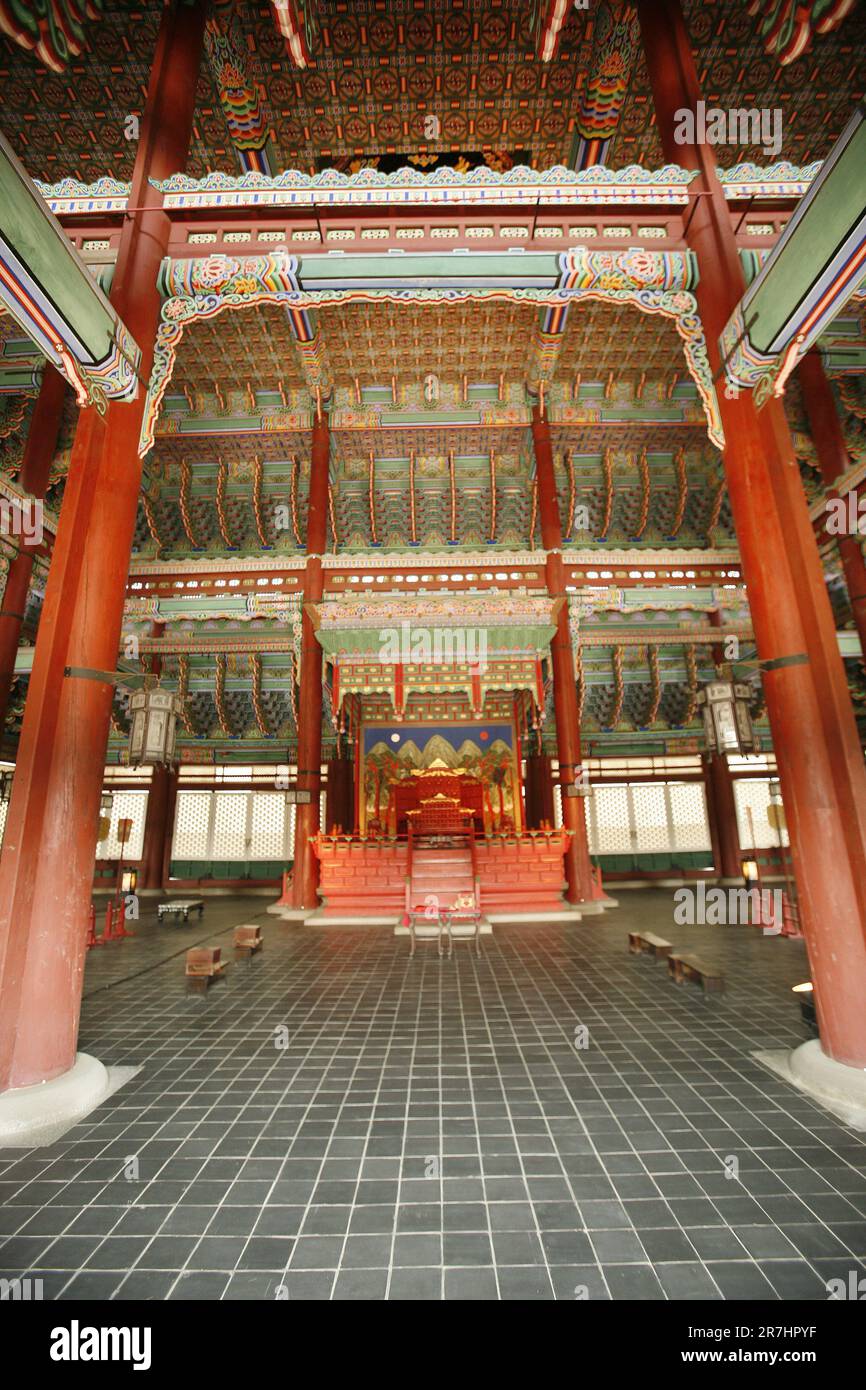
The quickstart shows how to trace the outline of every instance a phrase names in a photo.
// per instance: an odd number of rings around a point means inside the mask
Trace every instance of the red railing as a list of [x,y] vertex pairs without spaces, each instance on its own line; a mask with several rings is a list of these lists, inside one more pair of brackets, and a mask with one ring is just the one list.
[[[571,834],[565,827],[527,830],[492,830],[488,833],[478,829],[473,832],[467,826],[460,829],[431,829],[423,832],[416,829],[413,836],[416,840],[423,835],[451,835],[464,838],[476,844],[494,841],[521,841],[550,840],[557,837],[567,837]],[[322,844],[339,842],[356,844],[361,843],[389,845],[408,843],[410,836],[409,831],[404,833],[372,835],[359,833],[319,831],[315,837],[315,842]]]

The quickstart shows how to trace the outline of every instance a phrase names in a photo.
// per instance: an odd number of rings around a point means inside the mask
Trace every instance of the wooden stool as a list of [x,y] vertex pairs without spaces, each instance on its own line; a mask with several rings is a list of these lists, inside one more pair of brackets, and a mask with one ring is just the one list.
[[238,926],[234,929],[233,942],[236,957],[249,959],[262,948],[263,942],[260,926],[247,924]]
[[679,985],[685,980],[691,980],[702,985],[705,992],[719,992],[724,990],[724,976],[721,970],[704,962],[696,955],[673,953],[668,958],[669,976]]
[[212,982],[221,977],[226,967],[221,959],[221,947],[197,947],[189,950],[186,954],[186,962],[185,971],[188,990],[192,992],[206,992]]
[[672,944],[650,932],[629,932],[629,952],[640,954],[647,951],[656,958],[668,958],[672,950]]

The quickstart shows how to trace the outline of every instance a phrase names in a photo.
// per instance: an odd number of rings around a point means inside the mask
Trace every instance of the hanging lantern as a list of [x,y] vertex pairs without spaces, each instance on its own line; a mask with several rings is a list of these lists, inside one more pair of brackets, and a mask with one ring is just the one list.
[[169,765],[175,760],[175,740],[176,722],[181,712],[182,702],[177,694],[160,688],[158,683],[147,682],[143,688],[134,692],[130,698],[129,705],[131,722],[128,751],[128,761],[131,766]]
[[748,685],[737,682],[729,675],[721,675],[697,691],[697,705],[703,717],[707,750],[712,754],[725,755],[744,755],[754,753],[758,748],[750,712],[751,689]]

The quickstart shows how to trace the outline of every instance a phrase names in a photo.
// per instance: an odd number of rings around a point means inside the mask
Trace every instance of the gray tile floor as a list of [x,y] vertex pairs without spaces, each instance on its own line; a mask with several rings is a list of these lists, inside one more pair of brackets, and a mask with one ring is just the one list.
[[[479,959],[462,946],[449,963],[425,947],[409,962],[407,944],[383,930],[306,930],[272,920],[262,899],[209,899],[202,924],[158,927],[148,906],[136,939],[89,953],[80,1046],[112,1064],[143,1063],[143,1071],[92,1116],[49,1149],[0,1152],[0,1277],[43,1277],[45,1297],[79,1299],[827,1299],[826,1280],[866,1272],[866,1137],[855,1134],[756,1064],[752,1049],[791,1046],[807,1037],[790,986],[807,976],[803,945],[743,928],[673,927],[670,892],[623,892],[619,911],[574,927],[499,928]],[[694,987],[674,987],[662,965],[627,955],[626,932],[636,924],[652,927],[724,965],[728,992],[706,1000]],[[190,943],[218,940],[230,955],[229,925],[257,918],[265,924],[266,948],[251,964],[239,963],[204,998],[185,994],[182,954]]]

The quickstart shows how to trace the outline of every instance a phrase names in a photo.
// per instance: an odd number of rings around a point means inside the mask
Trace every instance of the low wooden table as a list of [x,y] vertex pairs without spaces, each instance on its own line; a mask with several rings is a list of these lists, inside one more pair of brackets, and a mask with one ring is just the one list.
[[650,932],[636,932],[629,932],[629,952],[639,954],[647,952],[657,958],[668,958],[672,950],[672,944]]
[[724,976],[721,970],[704,962],[697,955],[674,953],[668,957],[669,975],[679,985],[685,980],[691,980],[701,984],[705,992],[724,990]]
[[188,921],[190,912],[197,911],[200,919],[203,911],[204,903],[202,899],[192,900],[175,900],[158,905],[158,920],[162,920],[164,916],[173,916],[182,914],[184,922]]

